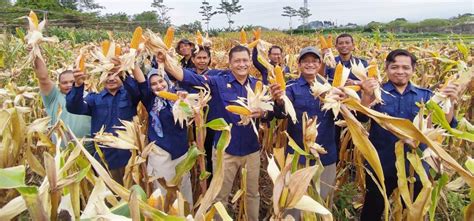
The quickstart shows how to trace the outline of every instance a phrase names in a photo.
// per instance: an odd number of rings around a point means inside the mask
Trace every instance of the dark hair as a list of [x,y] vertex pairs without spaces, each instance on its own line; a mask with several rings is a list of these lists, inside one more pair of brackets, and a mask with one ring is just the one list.
[[194,43],[193,43],[187,39],[181,39],[177,44],[176,49],[179,51],[182,44],[187,44],[191,46],[192,48],[194,45]]
[[354,41],[352,35],[351,35],[347,33],[343,33],[343,34],[338,35],[335,42],[337,45],[338,40],[341,38],[348,37],[350,38],[352,43],[354,43]]
[[61,77],[65,74],[73,74],[73,71],[71,70],[67,70],[62,72],[58,75],[58,81],[60,82],[61,81]]
[[198,50],[196,47],[192,49],[192,53],[191,57],[194,58],[195,58],[198,53],[202,51],[206,52],[206,53],[209,58],[208,66],[209,65],[211,64],[211,55],[210,48],[205,46],[198,46]]
[[233,59],[232,58],[232,55],[235,53],[240,52],[244,52],[245,50],[250,57],[250,51],[247,47],[240,45],[236,45],[238,46],[234,46],[229,52],[229,60]]
[[387,55],[385,63],[386,63],[386,67],[388,67],[388,65],[395,62],[395,58],[398,56],[406,56],[410,58],[411,60],[411,65],[414,70],[417,61],[416,57],[413,54],[406,50],[402,49],[397,49],[392,51]]
[[269,48],[268,53],[268,55],[270,55],[272,50],[275,49],[279,49],[281,53],[282,51],[283,53],[283,49],[279,46],[275,45],[273,45]]

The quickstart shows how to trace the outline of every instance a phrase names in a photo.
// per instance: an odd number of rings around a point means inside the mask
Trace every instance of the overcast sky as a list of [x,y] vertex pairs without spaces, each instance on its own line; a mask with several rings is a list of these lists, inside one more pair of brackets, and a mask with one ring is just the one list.
[[[336,22],[338,24],[347,24],[348,22],[360,24],[366,24],[372,21],[387,22],[402,17],[410,21],[418,21],[427,18],[447,18],[455,16],[459,14],[474,12],[474,0],[401,0],[397,1],[393,0],[347,0],[343,1],[339,0],[308,0],[311,16],[307,21],[320,20],[328,20]],[[264,27],[286,29],[289,24],[289,18],[281,16],[283,6],[290,6],[298,8],[303,6],[303,0],[239,0],[244,9],[240,14],[233,16],[234,26],[249,25],[260,25]],[[202,21],[202,17],[199,13],[202,0],[164,0],[165,5],[174,9],[169,12],[173,25],[180,25],[190,23],[196,20]],[[94,0],[106,8],[102,10],[102,13],[109,13],[124,12],[130,15],[142,12],[148,10],[154,10],[150,6],[152,0],[135,0],[131,1],[115,0]],[[211,19],[210,27],[218,28],[227,26],[227,21],[225,15],[216,15]],[[220,0],[208,0],[209,3],[216,9]],[[293,18],[293,26],[299,25],[302,22],[297,18]]]

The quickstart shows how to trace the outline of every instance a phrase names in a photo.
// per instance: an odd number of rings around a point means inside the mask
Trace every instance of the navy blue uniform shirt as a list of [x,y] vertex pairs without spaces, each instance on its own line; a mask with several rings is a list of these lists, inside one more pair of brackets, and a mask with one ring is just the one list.
[[[100,130],[102,126],[105,126],[105,131],[116,135],[115,131],[118,129],[113,126],[123,126],[118,119],[131,121],[136,114],[137,114],[136,109],[139,99],[137,84],[129,83],[133,87],[130,91],[138,94],[131,95],[122,86],[114,96],[105,89],[98,93],[90,93],[83,99],[84,85],[77,87],[73,86],[73,87],[66,97],[66,107],[69,112],[76,114],[91,116],[91,134],[93,135]],[[130,151],[113,148],[101,148],[110,169],[115,169],[123,167],[126,165],[130,157]],[[98,158],[97,153],[95,157]]]
[[[240,116],[229,112],[224,108],[229,105],[236,105],[235,100],[239,97],[247,97],[247,91],[245,87],[247,84],[254,90],[257,79],[249,76],[243,86],[240,84],[229,70],[221,71],[223,72],[213,76],[199,75],[183,68],[184,77],[182,83],[191,86],[203,86],[207,83],[210,88],[212,98],[208,105],[209,105],[208,121],[218,118],[223,118],[228,124],[232,123],[231,136],[231,140],[229,145],[226,150],[226,153],[237,156],[244,156],[258,151],[260,146],[258,142],[257,136],[254,131],[251,124],[245,125],[237,125],[240,120]],[[216,132],[214,139],[214,145],[216,144],[220,136],[220,132]]]
[[[412,121],[419,112],[419,108],[416,104],[416,102],[426,102],[430,100],[432,93],[430,90],[417,87],[410,82],[402,94],[399,93],[391,82],[388,82],[382,85],[382,89],[391,94],[389,94],[382,92],[382,98],[385,104],[378,104],[373,107],[374,110],[382,113],[386,113],[390,116],[407,119]],[[376,149],[379,155],[381,161],[385,176],[396,176],[395,158],[395,144],[399,139],[390,132],[384,129],[374,121],[371,121],[370,133],[369,138]],[[452,127],[456,127],[458,122],[454,118],[450,124]],[[405,154],[411,151],[411,147],[405,144]],[[422,150],[426,149],[426,145],[420,145],[420,149]],[[425,168],[428,168],[426,162],[423,162]],[[409,161],[406,161],[408,166]]]
[[[366,60],[362,59],[352,56],[350,60],[348,61],[342,61],[342,59],[340,56],[336,56],[335,58],[336,62],[337,63],[341,62],[345,67],[351,69],[351,60],[355,61],[356,65],[357,64],[360,62],[365,66],[363,67],[368,67],[368,64]],[[325,72],[328,79],[331,83],[334,76],[335,68],[331,68],[326,66],[325,68],[326,68]],[[355,80],[359,80],[351,71],[349,76],[348,79]]]
[[187,131],[187,127],[185,123],[182,128],[178,122],[175,123],[172,111],[172,103],[164,99],[163,101],[165,105],[163,109],[161,109],[157,115],[159,119],[161,126],[162,132],[162,136],[160,137],[155,130],[153,126],[152,113],[155,102],[156,96],[153,92],[147,80],[146,82],[138,83],[139,90],[140,88],[141,100],[149,113],[148,128],[148,136],[149,142],[155,142],[156,145],[168,152],[171,156],[172,160],[176,159],[182,156],[187,152],[188,148]]
[[[253,64],[257,70],[261,73],[262,77],[262,83],[266,85],[268,84],[268,71],[263,64],[261,64],[258,60],[258,52],[256,47],[255,46],[252,52],[252,58]],[[289,67],[287,66],[285,66],[283,70],[283,73],[291,73]],[[271,64],[274,65],[275,67],[275,64]]]
[[[293,105],[295,110],[298,122],[295,125],[290,119],[288,122],[287,132],[298,145],[300,148],[304,149],[303,141],[302,120],[303,112],[307,112],[309,118],[316,116],[317,118],[317,124],[319,124],[318,131],[318,135],[315,142],[317,143],[327,150],[327,154],[320,154],[322,165],[329,165],[335,163],[337,159],[335,136],[335,131],[334,116],[331,110],[327,111],[321,110],[322,104],[319,100],[312,95],[310,89],[310,85],[302,76],[298,79],[289,81],[286,90],[286,94]],[[275,105],[275,116],[278,118],[285,118],[283,107]],[[294,151],[289,145],[286,152],[293,153]],[[300,163],[304,163],[304,157],[300,158]]]

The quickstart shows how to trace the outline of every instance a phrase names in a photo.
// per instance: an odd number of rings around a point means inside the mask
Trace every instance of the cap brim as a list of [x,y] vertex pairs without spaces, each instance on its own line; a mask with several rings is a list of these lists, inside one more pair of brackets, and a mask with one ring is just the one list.
[[312,54],[319,58],[320,60],[322,59],[320,54],[317,53],[312,51],[310,51],[300,54],[300,56],[298,58],[298,62],[300,62],[301,58],[303,58],[305,55]]

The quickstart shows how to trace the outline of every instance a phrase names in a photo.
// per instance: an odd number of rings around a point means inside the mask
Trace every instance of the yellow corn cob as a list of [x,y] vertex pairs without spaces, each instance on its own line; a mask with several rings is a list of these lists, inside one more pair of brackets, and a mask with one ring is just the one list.
[[226,110],[232,113],[240,115],[247,116],[251,115],[251,111],[244,107],[235,105],[228,105],[227,107],[226,105]]
[[285,90],[286,89],[286,85],[283,72],[280,66],[277,65],[274,69],[274,71],[276,83],[280,85],[281,90]]
[[247,37],[246,33],[244,29],[241,29],[240,34],[240,44],[246,44],[247,42]]
[[106,56],[108,52],[110,46],[110,42],[108,40],[104,40],[101,45],[102,49],[102,51],[103,55],[104,55]]
[[258,28],[256,31],[254,28],[253,33],[256,40],[262,39],[261,38],[261,28]]
[[139,45],[140,39],[141,41],[143,31],[141,27],[139,25],[135,30],[133,34],[133,36],[130,44],[130,48],[137,49]]
[[172,27],[169,27],[167,30],[167,31],[164,38],[164,43],[168,49],[171,48],[171,45],[173,41],[174,35],[174,31],[176,30]]
[[198,30],[196,34],[196,38],[197,44],[202,46],[203,44],[203,37],[200,31]]
[[326,39],[327,46],[328,48],[332,48],[333,46],[333,42],[332,35],[328,35],[327,40]]
[[326,40],[323,35],[320,35],[319,38],[321,46],[321,49],[325,49],[329,47],[328,46]]
[[165,91],[160,91],[157,93],[157,97],[158,96],[165,99],[173,101],[177,101],[179,98],[179,96],[177,94]]
[[85,70],[85,56],[81,54],[79,60],[78,67],[81,72],[84,72]]
[[270,77],[268,77],[268,82],[271,84],[275,84],[276,82],[276,80],[274,78]]
[[257,94],[260,93],[262,91],[263,87],[263,85],[261,81],[257,81],[255,87],[254,91],[256,95]]
[[258,44],[259,40],[256,40],[252,42],[247,45],[247,48],[252,49],[253,48]]
[[368,77],[371,78],[377,78],[377,72],[378,72],[377,68],[377,64],[375,60],[372,60],[369,65],[368,72]]
[[337,87],[343,86],[341,80],[342,82],[342,77],[343,67],[341,63],[338,63],[336,66],[335,70],[334,77],[333,81],[332,86]]
[[357,92],[362,88],[358,85],[350,85],[352,86],[347,86],[344,88],[348,88],[353,90]]
[[157,204],[157,200],[158,201],[156,198],[152,197],[150,197],[147,201],[148,205],[154,208],[156,208]]
[[161,196],[157,197],[155,197],[152,195],[147,201],[148,205],[156,209],[161,209],[163,205],[163,198]]
[[33,23],[36,29],[37,27],[38,29],[39,22],[38,18],[34,11],[30,11],[29,16],[29,17]]
[[122,50],[120,46],[118,45],[116,45],[115,48],[115,56],[120,56],[122,54]]

